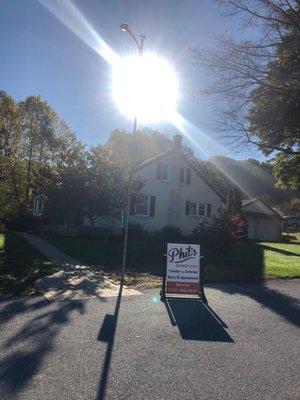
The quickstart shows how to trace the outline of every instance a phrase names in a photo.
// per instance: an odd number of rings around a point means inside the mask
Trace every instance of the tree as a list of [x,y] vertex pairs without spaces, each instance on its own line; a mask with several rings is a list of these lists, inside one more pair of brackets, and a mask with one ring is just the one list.
[[20,113],[19,112],[18,105],[13,98],[3,91],[0,91],[0,194],[0,216],[3,216],[21,208],[22,202],[22,189],[21,191],[22,173],[23,165],[17,159],[15,155],[19,153],[21,146]]
[[280,205],[279,208],[283,215],[291,216],[300,213],[300,199],[298,198],[293,198],[291,201],[285,202]]
[[56,124],[58,117],[51,107],[38,96],[29,96],[19,104],[22,136],[22,146],[18,156],[22,159],[26,161],[26,174],[25,197],[25,207],[30,208],[32,197],[38,189],[40,180],[39,177],[42,169],[50,165],[53,153],[58,143],[56,135]]
[[300,156],[296,155],[290,155],[282,153],[279,153],[275,158],[273,165],[274,167],[274,175],[277,180],[277,186],[283,189],[288,189],[288,188],[296,190],[300,190]]
[[242,199],[257,198],[261,198],[268,204],[272,206],[277,206],[283,202],[291,200],[295,196],[299,196],[299,192],[295,192],[295,190],[285,190],[275,187],[275,179],[273,175],[273,168],[271,163],[267,162],[261,162],[255,159],[237,160],[223,156],[214,156],[205,161],[201,160],[197,160],[197,164],[203,173],[225,197],[229,189],[238,189],[241,195]]
[[108,142],[108,145],[111,151],[112,160],[127,170],[129,169],[131,161],[131,152],[133,152],[134,156],[133,164],[136,165],[161,153],[170,149],[172,145],[171,140],[165,135],[154,129],[146,128],[137,132],[133,151],[132,144],[133,135],[123,131],[117,130],[112,132]]
[[30,96],[19,103],[15,102],[13,98],[1,90],[0,95],[0,189],[1,193],[0,204],[1,216],[18,212],[28,212],[32,210],[34,196],[39,193],[48,194],[55,190],[56,186],[60,181],[63,169],[84,156],[84,146],[79,142],[66,124],[40,96]]
[[89,220],[92,227],[96,218],[100,216],[113,217],[120,217],[120,210],[125,207],[127,196],[127,182],[124,175],[124,171],[112,160],[109,147],[106,145],[99,145],[91,148],[88,155],[88,166],[87,177],[85,186],[83,199],[84,203],[84,214]]
[[227,213],[234,214],[239,213],[241,212],[242,204],[241,196],[239,190],[236,188],[232,189],[229,189],[226,196],[225,207]]
[[[226,34],[218,39],[219,46],[215,49],[207,52],[193,49],[195,63],[206,68],[211,72],[211,82],[204,92],[218,99],[219,104],[217,121],[218,127],[226,139],[236,143],[245,144],[254,144],[267,155],[275,152],[274,168],[278,186],[295,188],[299,187],[293,176],[294,168],[289,171],[289,178],[282,177],[281,162],[286,163],[290,161],[292,165],[299,163],[300,148],[300,11],[298,2],[285,0],[218,0],[217,3],[223,5],[230,16],[238,16],[242,19],[245,35],[249,31],[249,36],[238,41],[232,39]],[[255,40],[253,33],[254,28],[257,34]]]

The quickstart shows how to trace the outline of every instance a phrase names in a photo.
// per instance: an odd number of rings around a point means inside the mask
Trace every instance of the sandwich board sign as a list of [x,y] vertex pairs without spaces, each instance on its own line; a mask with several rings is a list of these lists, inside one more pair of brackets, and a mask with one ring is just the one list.
[[204,294],[202,282],[202,277],[200,271],[200,245],[188,244],[168,243],[167,248],[167,262],[161,295],[163,301],[168,295],[172,295],[186,296],[190,295],[202,297],[202,299],[206,300]]

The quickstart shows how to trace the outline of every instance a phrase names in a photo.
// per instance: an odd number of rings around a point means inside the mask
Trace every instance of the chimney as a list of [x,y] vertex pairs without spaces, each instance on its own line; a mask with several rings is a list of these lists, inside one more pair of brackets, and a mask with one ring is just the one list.
[[173,139],[173,147],[176,152],[179,153],[181,152],[182,144],[182,136],[178,134],[176,134]]

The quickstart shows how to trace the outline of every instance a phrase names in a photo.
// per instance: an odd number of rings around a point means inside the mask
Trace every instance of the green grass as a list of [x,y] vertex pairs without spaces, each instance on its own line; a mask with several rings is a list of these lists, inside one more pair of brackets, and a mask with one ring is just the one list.
[[[229,253],[222,254],[210,249],[201,248],[201,252],[204,257],[202,263],[205,270],[205,280],[209,282],[218,282],[275,278],[289,278],[300,277],[300,242],[282,243],[260,242],[249,241],[244,245],[234,247]],[[48,237],[49,241],[69,255],[86,264],[100,266],[105,272],[115,272],[120,268],[122,256],[122,242],[114,240],[86,239]],[[161,277],[165,263],[164,254],[166,250],[166,244],[152,240],[145,241],[129,240],[128,259],[129,271],[140,272],[147,272]]]
[[300,242],[284,243],[275,243],[263,242],[259,244],[264,248],[264,259],[265,273],[270,277],[277,277],[279,276],[283,278],[300,277]]
[[52,273],[58,270],[56,266],[42,255],[38,250],[18,235],[11,233],[0,233],[0,295],[18,295],[31,294],[35,293],[34,282],[41,277]]

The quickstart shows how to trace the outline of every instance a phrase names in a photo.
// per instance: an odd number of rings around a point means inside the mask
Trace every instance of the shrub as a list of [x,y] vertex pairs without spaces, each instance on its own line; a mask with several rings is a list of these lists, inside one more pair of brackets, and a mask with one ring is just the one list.
[[195,228],[194,228],[190,237],[191,242],[207,246],[211,246],[212,245],[214,241],[213,228],[213,223],[204,218],[200,218],[202,219],[199,219]]
[[86,226],[82,226],[77,229],[77,237],[80,238],[89,238],[104,237],[108,237],[112,236],[112,230],[108,227],[94,227]]
[[160,230],[155,232],[151,235],[155,240],[169,242],[175,242],[183,240],[184,237],[180,229],[176,227],[172,226],[165,226]]
[[193,231],[191,238],[192,241],[199,243],[205,246],[210,247],[219,251],[224,251],[230,248],[234,244],[240,244],[246,240],[247,236],[247,223],[243,214],[238,212],[233,212],[223,211],[218,217],[214,217],[212,223],[210,223],[204,220],[199,220],[198,225]]
[[1,219],[0,222],[0,232],[5,232],[6,231],[6,227],[3,221]]
[[12,214],[7,216],[4,221],[5,225],[8,230],[21,231],[27,231],[31,230],[35,226],[41,223],[41,219],[37,217],[35,217],[31,214],[27,213],[20,213],[16,214]]
[[142,225],[129,223],[129,230],[128,234],[130,239],[137,240],[145,238],[147,236],[147,232],[143,229]]

